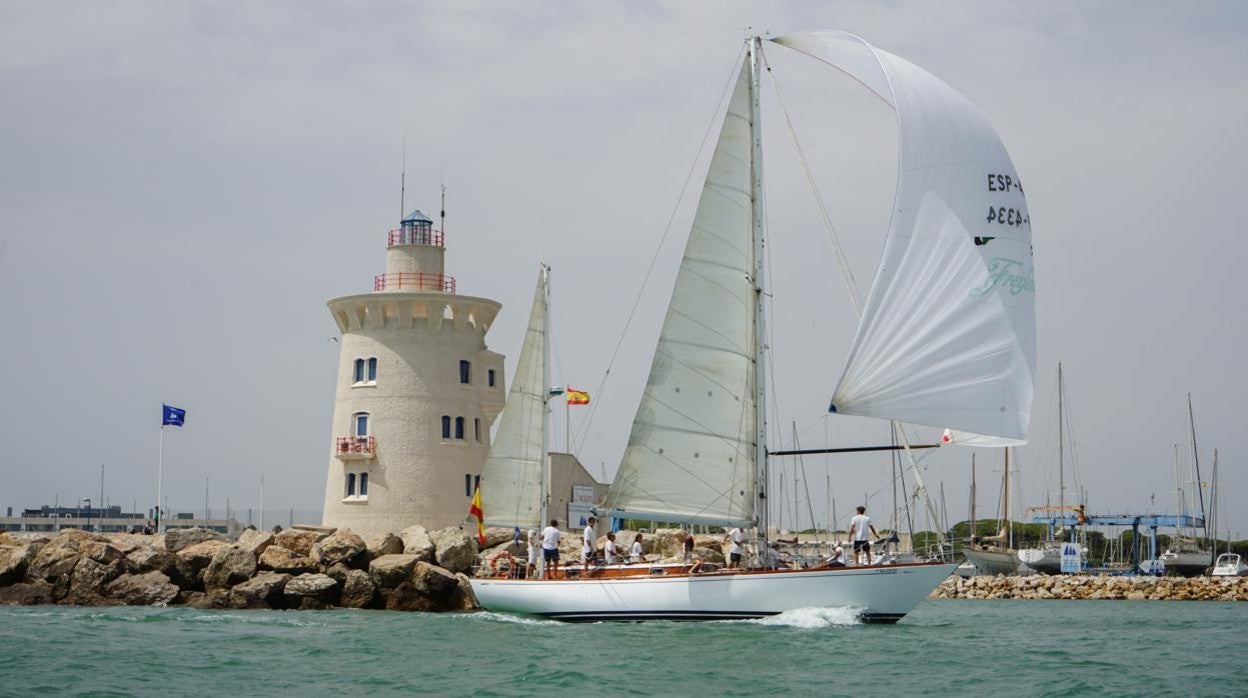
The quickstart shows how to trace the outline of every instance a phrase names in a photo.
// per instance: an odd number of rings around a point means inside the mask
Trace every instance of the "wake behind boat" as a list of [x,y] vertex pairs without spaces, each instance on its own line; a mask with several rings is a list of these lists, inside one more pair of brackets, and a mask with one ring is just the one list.
[[[483,608],[572,620],[756,618],[808,607],[851,607],[869,621],[895,622],[916,607],[956,566],[943,560],[868,566],[787,568],[772,561],[768,544],[765,303],[764,200],[759,90],[764,67],[762,38],[753,37],[731,93],[644,391],[617,476],[599,509],[616,518],[755,530],[752,569],[697,569],[680,566],[584,567],[554,579],[476,578],[470,583]],[[1034,285],[1029,215],[1017,173],[994,128],[964,97],[927,72],[850,34],[829,31],[770,39],[849,74],[896,110],[900,160],[894,211],[876,278],[864,305],[850,292],[861,320],[830,411],[953,430],[968,445],[1020,443],[1026,438],[1033,392],[1035,357]],[[482,479],[483,518],[490,524],[535,529],[547,522],[548,276],[543,269],[513,386]],[[907,454],[911,448],[901,428],[896,429]]]

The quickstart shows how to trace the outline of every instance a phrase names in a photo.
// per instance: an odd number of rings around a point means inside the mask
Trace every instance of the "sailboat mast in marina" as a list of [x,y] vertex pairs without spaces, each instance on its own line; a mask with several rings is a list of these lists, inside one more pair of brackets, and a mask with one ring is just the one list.
[[[765,195],[760,98],[764,40],[752,36],[728,101],[647,378],[615,480],[599,509],[614,518],[752,530],[756,554],[743,570],[696,564],[563,566],[559,578],[478,577],[471,582],[482,607],[570,620],[759,618],[802,607],[850,607],[868,621],[895,622],[921,601],[955,566],[941,561],[798,567],[777,564],[768,553],[767,353],[765,343]],[[1019,179],[996,131],[964,97],[926,71],[849,34],[824,31],[769,40],[849,74],[891,106],[897,119],[900,157],[895,205],[880,262],[843,373],[830,402],[832,412],[953,430],[961,440],[994,443],[1025,441],[1031,409],[1035,352],[1034,289],[1029,215]],[[531,461],[505,454],[500,436],[488,461],[532,472]],[[907,435],[898,427],[898,438],[908,452]],[[540,391],[532,404],[545,406]]]

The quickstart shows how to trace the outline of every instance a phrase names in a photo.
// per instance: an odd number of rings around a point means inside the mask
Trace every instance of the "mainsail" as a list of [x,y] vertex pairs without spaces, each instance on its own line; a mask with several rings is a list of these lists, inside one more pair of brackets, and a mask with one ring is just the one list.
[[512,527],[540,528],[543,472],[545,466],[544,437],[547,381],[545,356],[547,309],[547,270],[544,266],[540,271],[527,330],[517,364],[515,376],[499,421],[499,428],[484,464],[481,489],[485,525]]
[[755,451],[754,341],[755,256],[752,232],[750,86],[750,68],[746,61],[736,82],[704,185],[642,400],[637,410],[626,451],[605,503],[616,517],[715,524],[745,524],[753,520],[756,482]]
[[1002,445],[1026,438],[1032,405],[1035,365],[1034,279],[1029,212],[1020,180],[998,134],[978,110],[959,93],[923,69],[846,33],[824,32],[780,37],[773,41],[821,60],[850,75],[895,108],[899,138],[899,167],[893,214],[880,263],[842,376],[832,400],[832,411],[955,429],[963,443],[983,436],[982,444]]

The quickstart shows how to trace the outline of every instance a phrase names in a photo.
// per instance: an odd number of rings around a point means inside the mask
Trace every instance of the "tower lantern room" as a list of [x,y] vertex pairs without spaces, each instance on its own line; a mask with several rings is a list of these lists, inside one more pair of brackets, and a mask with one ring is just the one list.
[[388,236],[386,273],[375,277],[374,291],[438,291],[446,293],[455,293],[455,278],[444,275],[444,258],[445,252],[443,231],[434,230],[432,220],[419,210],[414,210],[400,222],[400,228],[390,231]]

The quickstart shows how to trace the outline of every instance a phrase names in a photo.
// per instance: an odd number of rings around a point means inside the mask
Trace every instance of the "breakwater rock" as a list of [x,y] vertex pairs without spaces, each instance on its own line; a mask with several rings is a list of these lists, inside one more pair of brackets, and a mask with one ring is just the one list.
[[934,599],[1018,599],[1117,600],[1181,600],[1248,601],[1248,578],[1232,577],[1123,577],[1074,575],[1068,576],[1037,575],[1020,577],[999,576],[975,576],[968,579],[953,577],[946,580],[928,597]]
[[[429,532],[415,526],[399,534],[386,534],[367,541],[348,529],[297,527],[272,533],[248,528],[236,542],[205,529],[178,529],[159,535],[97,534],[71,529],[54,534],[0,533],[0,605],[68,604],[83,605],[183,605],[197,608],[316,609],[339,607],[419,611],[471,610],[478,607],[466,575],[478,555],[476,539],[455,527]],[[407,539],[413,542],[412,550],[405,549]]]

